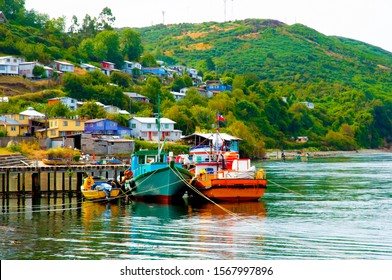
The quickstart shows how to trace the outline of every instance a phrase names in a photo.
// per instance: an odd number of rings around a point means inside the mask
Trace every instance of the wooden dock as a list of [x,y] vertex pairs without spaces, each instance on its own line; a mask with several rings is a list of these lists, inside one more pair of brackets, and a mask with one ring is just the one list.
[[60,194],[67,194],[71,197],[73,193],[79,193],[81,192],[80,188],[83,183],[83,173],[85,172],[90,175],[103,177],[107,179],[116,178],[125,169],[125,165],[55,165],[53,166],[0,166],[0,196],[25,195],[32,195],[33,197],[50,196]]

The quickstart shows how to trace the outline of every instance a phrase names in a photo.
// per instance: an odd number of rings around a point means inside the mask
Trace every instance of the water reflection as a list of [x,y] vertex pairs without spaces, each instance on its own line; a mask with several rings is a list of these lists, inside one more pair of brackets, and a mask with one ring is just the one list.
[[101,204],[84,201],[76,197],[46,197],[35,200],[25,197],[0,199],[0,259],[210,259],[376,259],[392,259],[391,221],[392,205],[390,201],[392,194],[392,156],[358,156],[353,158],[311,159],[307,162],[293,161],[259,163],[260,167],[269,171],[267,178],[295,192],[270,184],[260,202],[222,203],[216,205],[211,203],[195,204],[186,200],[180,204],[160,204],[137,201],[130,204]]

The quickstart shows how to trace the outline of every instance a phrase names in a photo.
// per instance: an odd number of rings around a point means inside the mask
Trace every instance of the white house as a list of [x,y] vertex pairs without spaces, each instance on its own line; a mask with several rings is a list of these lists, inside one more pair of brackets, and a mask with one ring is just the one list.
[[83,63],[79,66],[81,66],[81,68],[87,71],[92,72],[97,69],[101,69],[93,65],[85,63]]
[[103,107],[106,112],[112,114],[118,114],[121,109],[113,105],[104,105]]
[[176,100],[176,101],[184,99],[186,95],[185,93],[171,91],[171,95],[172,93],[173,95]]
[[66,72],[74,72],[74,65],[70,63],[62,61],[54,61],[52,64],[53,68],[57,70],[57,71]]
[[23,62],[19,63],[19,75],[23,76],[27,78],[34,78],[33,71],[35,66],[39,66],[44,68],[45,72],[47,78],[51,78],[53,75],[53,68],[46,66],[43,65],[38,62]]
[[0,57],[0,74],[9,75],[18,75],[19,73],[18,71],[20,62],[21,63],[25,61],[24,60],[23,58],[18,58],[11,56],[2,56],[4,57]]
[[[152,141],[158,141],[158,127],[156,118],[148,117],[133,117],[130,121],[130,127],[132,130],[131,135],[135,137],[141,138],[145,140]],[[174,129],[175,122],[167,118],[160,118],[160,141],[165,139],[169,141],[175,141],[180,139],[182,135],[182,132]]]
[[135,68],[140,70],[141,72],[142,66],[140,63],[136,62],[124,61],[123,71],[129,74],[132,74],[132,70],[135,69]]
[[300,102],[303,104],[309,109],[314,109],[314,103],[308,102]]
[[30,119],[41,119],[45,118],[45,115],[37,111],[32,107],[28,107],[27,110],[21,112],[18,114],[28,117]]
[[77,108],[77,99],[72,98],[68,97],[56,97],[58,98],[53,98],[48,100],[48,104],[53,104],[57,102],[60,102],[66,106],[70,109],[72,110],[76,110]]

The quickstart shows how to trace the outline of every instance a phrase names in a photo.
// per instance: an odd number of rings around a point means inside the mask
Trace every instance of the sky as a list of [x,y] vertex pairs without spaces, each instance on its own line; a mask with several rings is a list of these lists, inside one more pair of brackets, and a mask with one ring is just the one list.
[[287,24],[301,23],[326,35],[340,36],[357,40],[382,48],[387,51],[392,52],[392,4],[392,0],[247,0],[64,0],[60,1],[32,0],[25,0],[25,6],[27,10],[33,9],[40,13],[47,13],[52,19],[65,15],[68,23],[75,14],[81,22],[87,13],[92,17],[98,17],[99,13],[106,7],[110,8],[116,19],[113,27],[143,27],[157,24],[196,23],[214,21],[219,22],[251,18],[279,20]]

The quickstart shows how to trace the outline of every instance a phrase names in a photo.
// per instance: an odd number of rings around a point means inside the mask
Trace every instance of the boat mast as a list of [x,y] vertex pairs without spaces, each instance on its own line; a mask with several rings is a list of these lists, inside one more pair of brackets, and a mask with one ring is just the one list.
[[160,162],[160,155],[161,151],[160,142],[160,95],[158,91],[158,114],[156,120],[157,127],[158,131],[158,155],[157,162]]

